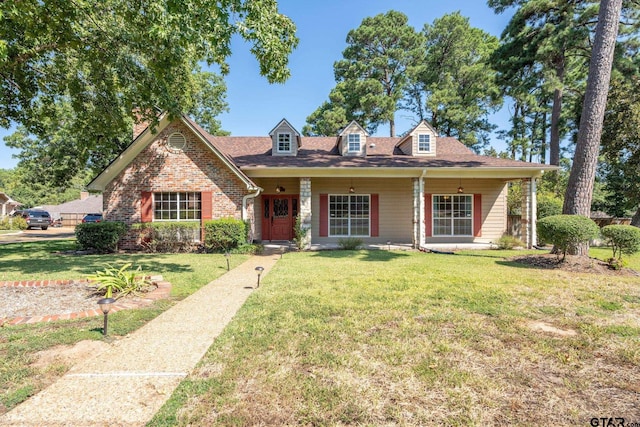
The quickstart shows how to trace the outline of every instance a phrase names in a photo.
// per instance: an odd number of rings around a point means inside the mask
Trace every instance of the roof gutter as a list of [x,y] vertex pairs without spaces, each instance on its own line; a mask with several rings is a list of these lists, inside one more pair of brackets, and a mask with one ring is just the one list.
[[246,220],[248,217],[247,207],[248,201],[249,199],[253,199],[259,196],[263,190],[261,187],[255,187],[256,191],[255,193],[243,196],[242,201],[242,220]]

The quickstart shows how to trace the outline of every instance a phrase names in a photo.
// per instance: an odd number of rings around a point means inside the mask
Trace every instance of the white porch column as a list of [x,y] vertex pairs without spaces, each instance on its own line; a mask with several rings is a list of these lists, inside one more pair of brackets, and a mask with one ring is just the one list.
[[424,182],[422,177],[412,179],[413,187],[413,245],[415,249],[425,245],[425,237],[424,214],[425,210],[424,201]]
[[311,198],[312,194],[311,189],[311,178],[300,178],[300,206],[299,213],[301,220],[301,226],[306,232],[306,236],[304,240],[304,247],[307,248],[311,243],[311,219],[312,215],[311,206]]
[[522,180],[522,193],[523,195],[521,213],[521,220],[522,226],[521,233],[523,242],[527,248],[531,248],[537,244],[537,233],[536,229],[537,213],[537,201],[536,178],[528,178]]

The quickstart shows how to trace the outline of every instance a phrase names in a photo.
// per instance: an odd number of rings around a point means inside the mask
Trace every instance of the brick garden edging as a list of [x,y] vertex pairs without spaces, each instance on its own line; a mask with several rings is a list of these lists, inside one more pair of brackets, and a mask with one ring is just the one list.
[[[162,276],[150,276],[151,283],[157,287],[154,290],[144,293],[144,297],[137,296],[135,300],[125,299],[117,300],[112,306],[110,313],[116,312],[121,310],[138,308],[147,306],[157,300],[168,298],[171,290],[171,283],[164,280]],[[20,317],[0,319],[0,326],[9,325],[29,324],[40,322],[50,322],[60,320],[65,320],[104,315],[99,309],[90,309],[85,311],[70,313],[39,316]],[[34,280],[12,281],[0,281],[0,287],[30,287],[61,286],[73,283],[88,283],[91,281],[84,279],[77,280]]]

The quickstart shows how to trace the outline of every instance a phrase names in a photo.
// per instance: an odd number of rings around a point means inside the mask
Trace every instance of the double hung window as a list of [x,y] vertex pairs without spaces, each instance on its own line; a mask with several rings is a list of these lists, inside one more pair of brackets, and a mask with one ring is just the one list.
[[329,195],[329,236],[370,236],[370,195]]
[[180,221],[199,220],[201,217],[201,193],[197,192],[158,192],[154,194],[154,219],[157,221]]
[[433,236],[471,236],[473,232],[473,195],[433,195]]

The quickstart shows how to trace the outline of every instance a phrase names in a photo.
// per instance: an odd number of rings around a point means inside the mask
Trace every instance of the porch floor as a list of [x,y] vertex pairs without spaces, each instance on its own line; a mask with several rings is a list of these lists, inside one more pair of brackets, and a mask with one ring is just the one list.
[[[430,249],[442,251],[469,250],[484,250],[491,249],[496,246],[489,243],[436,243],[428,244],[422,246],[423,249],[430,250]],[[412,243],[393,243],[389,245],[385,243],[378,243],[376,244],[364,245],[364,249],[375,250],[414,250]],[[293,242],[285,241],[271,241],[263,243],[266,249],[273,250],[277,253],[284,251],[291,251],[295,249]],[[312,244],[309,250],[313,251],[328,250],[334,250],[339,249],[338,243],[331,243],[329,244]]]

